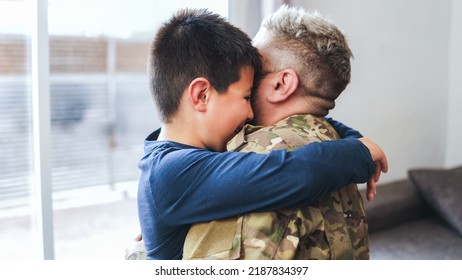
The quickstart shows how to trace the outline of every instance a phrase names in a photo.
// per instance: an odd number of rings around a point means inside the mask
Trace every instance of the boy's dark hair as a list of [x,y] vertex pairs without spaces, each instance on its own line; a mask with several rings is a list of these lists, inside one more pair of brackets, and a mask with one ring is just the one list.
[[252,46],[251,39],[242,31],[231,24],[224,18],[205,9],[181,9],[168,21],[160,28],[152,44],[149,60],[149,78],[151,92],[158,109],[159,116],[163,122],[169,122],[172,116],[176,113],[184,90],[192,80],[198,77],[203,77],[209,80],[212,86],[220,93],[226,92],[229,86],[240,79],[240,69],[245,66],[252,66],[255,70],[255,76],[261,71],[261,60],[257,49]]

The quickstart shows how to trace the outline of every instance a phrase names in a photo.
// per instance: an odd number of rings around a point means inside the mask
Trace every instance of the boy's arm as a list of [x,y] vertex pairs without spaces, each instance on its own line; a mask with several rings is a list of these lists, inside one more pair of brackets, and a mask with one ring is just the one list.
[[332,126],[335,129],[342,139],[357,139],[363,137],[360,132],[347,126],[342,123],[335,120],[329,117],[325,117],[325,118]]
[[[162,176],[162,184],[153,189],[152,197],[162,219],[172,224],[188,224],[224,218],[250,212],[272,210],[304,204],[314,200],[323,194],[340,188],[352,182],[361,183],[365,182],[372,176],[374,164],[369,151],[359,140],[335,140],[311,144],[292,152],[274,151],[268,155],[232,152],[216,153],[199,150],[180,150],[176,156],[170,158],[173,162],[161,164],[162,168],[148,176]],[[152,180],[142,175],[142,180]]]
[[[324,118],[328,121],[339,134],[341,138],[346,139],[358,139],[363,137],[359,131],[353,129],[337,121],[336,121],[329,117]],[[367,184],[367,191],[366,198],[370,201],[371,201],[375,198],[376,192],[376,184],[379,180],[381,173],[379,171],[381,167],[377,165],[375,169],[376,171],[373,177],[373,178],[370,179]]]

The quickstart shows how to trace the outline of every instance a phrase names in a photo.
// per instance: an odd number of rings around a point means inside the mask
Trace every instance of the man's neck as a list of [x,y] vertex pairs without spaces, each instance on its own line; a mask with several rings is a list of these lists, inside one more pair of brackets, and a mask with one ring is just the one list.
[[[303,100],[299,100],[299,101],[295,103],[277,104],[271,107],[263,108],[259,118],[256,118],[256,124],[262,126],[268,126],[273,125],[282,120],[294,115],[301,114],[310,114],[316,116],[323,117],[326,115],[324,111],[319,111],[314,105],[310,104],[303,103]],[[265,113],[262,112],[269,112]]]
[[274,108],[268,111],[273,113],[271,114],[262,114],[261,118],[257,119],[257,123],[255,124],[262,126],[270,126],[275,124],[282,120],[283,120],[291,116],[299,114],[311,114],[305,110],[300,109],[296,108],[285,108],[281,107],[279,108]]

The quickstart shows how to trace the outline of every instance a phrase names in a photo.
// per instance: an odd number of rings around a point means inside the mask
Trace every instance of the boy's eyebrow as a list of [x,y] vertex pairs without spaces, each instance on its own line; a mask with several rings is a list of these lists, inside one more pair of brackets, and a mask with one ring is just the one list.
[[251,88],[246,90],[246,91],[244,92],[250,96],[252,96],[254,92],[254,88],[252,86]]

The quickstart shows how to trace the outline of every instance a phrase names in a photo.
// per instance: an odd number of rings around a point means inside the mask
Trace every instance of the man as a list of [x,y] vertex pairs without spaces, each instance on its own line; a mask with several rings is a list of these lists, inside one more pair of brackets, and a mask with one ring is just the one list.
[[[258,48],[263,59],[263,69],[264,75],[253,98],[253,107],[255,114],[255,121],[260,127],[247,127],[229,143],[228,149],[236,151],[267,153],[280,149],[293,150],[309,143],[336,139],[340,137],[324,117],[335,104],[335,100],[350,82],[350,60],[352,54],[342,33],[337,27],[317,14],[310,14],[301,9],[289,8],[283,5],[278,11],[263,21],[261,29],[254,39],[254,45]],[[325,195],[306,207],[285,209],[271,212],[253,213],[234,218],[195,225],[191,228],[186,239],[183,258],[242,259],[369,259],[368,231],[362,198],[355,184],[350,184],[342,189]]]
[[[141,171],[138,193],[138,209],[141,229],[148,259],[182,259],[184,241],[191,224],[234,216],[256,211],[269,211],[282,208],[301,205],[314,200],[321,195],[338,189],[351,182],[364,182],[370,179],[374,172],[374,162],[381,162],[386,165],[386,158],[379,146],[365,139],[349,139],[312,144],[293,151],[279,150],[267,155],[254,153],[224,152],[227,141],[254,115],[249,102],[254,76],[260,69],[260,57],[247,35],[230,24],[222,17],[204,10],[182,9],[160,28],[153,42],[150,55],[150,80],[151,92],[162,122],[162,130],[152,133],[145,141],[145,154],[139,164]],[[293,170],[298,170],[296,178],[292,175]],[[285,184],[276,183],[281,178]],[[386,166],[375,171],[386,170]]]

